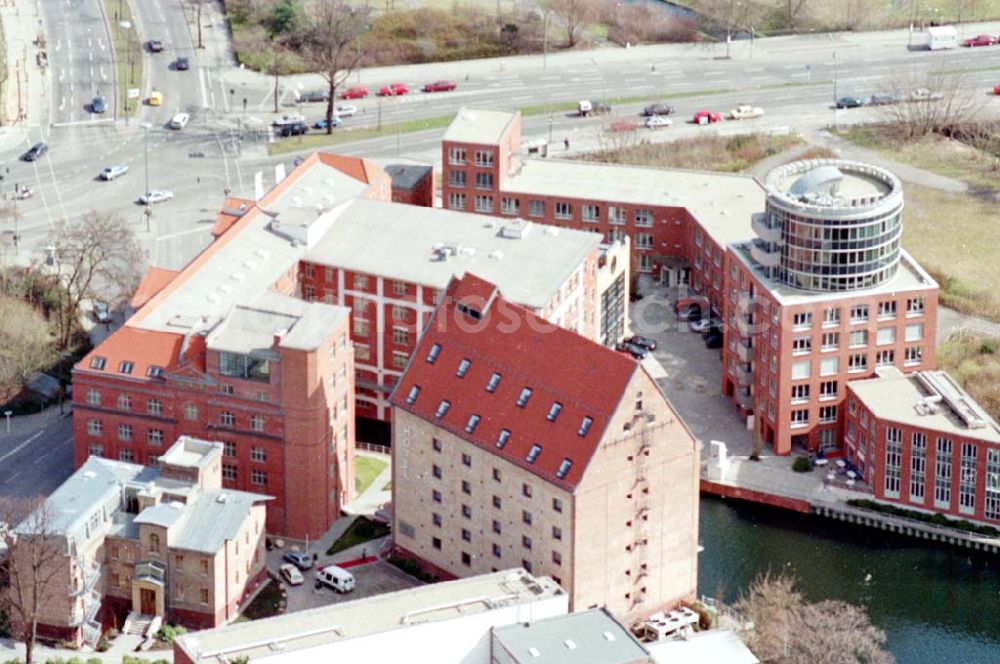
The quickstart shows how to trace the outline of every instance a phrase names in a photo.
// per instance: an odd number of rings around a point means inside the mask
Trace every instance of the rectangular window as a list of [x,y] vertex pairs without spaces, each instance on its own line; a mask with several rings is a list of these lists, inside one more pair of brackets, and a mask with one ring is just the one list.
[[467,519],[471,519],[472,515],[472,511],[470,506],[462,504],[461,508],[462,516]]
[[653,235],[650,233],[635,233],[635,246],[639,249],[654,249],[654,244]]
[[267,475],[266,471],[260,470],[251,470],[251,483],[258,486],[267,486]]
[[441,492],[438,490],[432,490],[432,501],[436,503],[442,503],[443,498]]
[[904,353],[904,365],[911,365],[920,364],[922,361],[922,347],[916,346],[911,347],[906,347]]
[[465,210],[466,206],[466,195],[463,193],[449,192],[448,199],[448,208],[454,210]]
[[625,208],[617,207],[609,207],[608,212],[608,220],[610,224],[617,225],[625,225],[627,222],[627,213]]
[[103,431],[103,425],[101,421],[96,419],[88,420],[87,425],[88,434],[94,436],[98,436],[102,435]]
[[392,332],[393,343],[399,345],[409,345],[410,339],[409,331],[404,327],[394,326]]
[[888,366],[894,364],[894,350],[881,350],[876,355],[876,366]]
[[464,148],[452,147],[449,150],[449,163],[455,165],[462,165],[466,163],[466,151]]
[[849,339],[849,346],[854,347],[865,347],[868,343],[868,330],[856,330],[850,332]]
[[591,204],[585,204],[581,206],[581,217],[583,221],[597,223],[600,219],[600,206]]
[[897,301],[884,301],[878,303],[878,317],[881,319],[888,319],[895,318],[897,314]]
[[836,422],[837,418],[837,405],[831,405],[829,406],[821,406],[819,412],[819,422],[826,423]]
[[960,448],[959,507],[960,512],[967,514],[975,514],[975,499],[977,470],[976,465],[978,453],[978,447],[971,443],[962,443]]
[[860,305],[855,305],[851,307],[850,314],[850,322],[853,323],[867,322],[869,317],[869,308],[867,304]]
[[634,217],[636,227],[648,228],[653,226],[653,214],[651,210],[643,209],[636,209]]
[[909,486],[910,502],[924,503],[925,494],[926,458],[926,453],[927,439],[925,434],[921,433],[913,433],[911,441],[910,475]]
[[432,474],[434,478],[441,479],[442,477],[442,471],[441,467],[437,465],[432,465]]
[[810,393],[810,386],[807,384],[802,384],[800,385],[792,385],[791,390],[791,398],[792,402],[808,401]]
[[486,167],[490,167],[494,165],[494,154],[493,150],[476,150],[474,154],[475,166]]
[[593,422],[592,418],[586,415],[582,420],[580,426],[578,430],[578,435],[582,437],[586,436]]
[[867,370],[867,355],[863,353],[849,355],[848,372],[862,372]]
[[164,440],[164,431],[157,429],[151,429],[147,431],[147,444],[151,446],[158,447],[162,445]]
[[820,399],[835,398],[838,394],[838,381],[824,381],[820,383]]
[[368,337],[370,329],[368,321],[362,318],[354,317],[353,320],[353,335],[356,337]]
[[532,524],[533,518],[532,513],[526,510],[522,510],[522,519],[523,523],[528,525]]
[[885,431],[885,440],[886,444],[885,451],[884,489],[886,497],[898,498],[900,493],[901,478],[902,434],[900,429],[888,426]]
[[905,341],[909,342],[922,340],[924,336],[924,327],[923,323],[917,323],[915,324],[908,324],[905,329]]
[[1000,520],[1000,449],[987,449],[986,465],[985,470],[986,474],[984,496],[984,518],[995,520]]
[[841,317],[841,309],[837,307],[824,309],[823,316],[823,326],[835,326],[839,325]]
[[552,507],[555,512],[561,513],[563,510],[563,503],[561,499],[554,497],[552,500]]
[[942,509],[949,509],[951,502],[951,488],[953,444],[951,440],[938,437],[936,443],[934,507]]
[[801,312],[793,314],[793,327],[797,329],[803,329],[811,327],[812,323],[812,312]]
[[555,202],[555,211],[554,215],[556,219],[567,220],[571,220],[573,215],[572,210],[572,204],[565,202]]
[[93,405],[101,405],[101,393],[94,389],[88,389],[86,397],[88,404]]
[[[471,467],[472,463],[472,458],[470,454],[463,453],[461,456],[461,461],[464,466]],[[463,486],[467,483],[463,482]],[[468,493],[470,492],[465,492]]]
[[132,426],[129,424],[119,424],[118,429],[118,438],[119,440],[127,442],[132,440],[133,432]]
[[822,334],[822,344],[821,349],[825,351],[832,350],[836,350],[839,346],[839,332],[830,332]]
[[808,409],[798,409],[791,412],[791,426],[794,428],[808,425]]
[[486,389],[488,392],[493,393],[495,392],[499,384],[501,378],[501,374],[494,372],[491,376],[487,384]]
[[522,546],[524,549],[531,550],[533,545],[532,540],[529,536],[525,535],[522,538]]
[[392,353],[392,366],[397,369],[405,368],[409,358],[409,356],[406,352],[394,351]]
[[792,380],[810,378],[811,362],[808,360],[801,360],[792,363],[791,376]]
[[529,387],[522,388],[522,390],[516,402],[516,406],[523,408],[526,406],[529,400],[533,390]]
[[545,206],[545,201],[539,200],[529,200],[529,216],[534,217],[545,217],[546,213]]
[[472,538],[471,531],[467,529],[462,529],[461,534],[462,540],[467,542],[471,542]]
[[506,215],[515,216],[519,214],[519,199],[515,198],[503,197],[501,200],[501,213]]
[[237,480],[237,467],[229,464],[222,464],[222,476],[223,480],[233,482]]
[[801,336],[793,338],[792,350],[794,354],[806,354],[811,352],[811,337],[807,336]]
[[522,495],[529,498],[532,497],[532,489],[530,485],[523,483],[522,486]]
[[925,299],[922,297],[909,298],[907,301],[907,316],[914,316],[923,315],[925,308]]
[[547,420],[551,422],[555,422],[562,408],[562,404],[558,402],[553,402],[547,415]]
[[475,187],[478,189],[485,189],[492,190],[494,181],[493,178],[493,174],[488,172],[477,172],[475,175]]
[[494,200],[493,196],[485,195],[476,195],[474,198],[474,208],[476,212],[483,213],[492,213],[494,206]]
[[251,448],[251,460],[255,462],[266,462],[266,452],[263,448],[255,446]]
[[511,433],[508,429],[501,429],[496,444],[497,449],[503,449],[507,443],[510,437]]
[[526,462],[532,465],[536,461],[542,450],[541,446],[537,444],[533,444],[526,457]]
[[887,327],[877,329],[876,344],[879,345],[891,344],[896,342],[896,327]]
[[432,524],[437,527],[441,527],[443,522],[441,515],[437,513],[432,513]]

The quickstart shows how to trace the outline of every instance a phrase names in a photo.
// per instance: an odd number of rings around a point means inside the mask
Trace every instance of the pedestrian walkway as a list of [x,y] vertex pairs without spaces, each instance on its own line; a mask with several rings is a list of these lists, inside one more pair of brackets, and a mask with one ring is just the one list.
[[[83,662],[91,660],[96,660],[106,664],[122,664],[124,655],[131,654],[147,662],[162,661],[173,663],[173,650],[161,650],[136,653],[117,651],[97,652],[82,650],[59,649],[39,645],[34,648],[33,656],[34,661],[43,664],[48,660],[59,658],[65,661],[75,658]],[[25,656],[25,650],[23,644],[14,642],[9,639],[0,639],[0,662],[6,662],[10,660],[23,660]]]
[[355,515],[373,515],[385,503],[391,501],[392,497],[391,490],[387,491],[383,489],[392,479],[392,470],[391,459],[389,455],[364,451],[357,451],[356,457],[363,457],[376,458],[387,463],[386,467],[375,478],[362,494],[358,496],[342,509],[345,513]]
[[27,144],[26,128],[44,126],[48,123],[48,95],[46,75],[47,61],[45,54],[41,19],[38,12],[38,3],[27,0],[5,0],[0,6],[0,21],[3,27],[3,41],[7,58],[3,96],[0,100],[0,149],[11,149]]

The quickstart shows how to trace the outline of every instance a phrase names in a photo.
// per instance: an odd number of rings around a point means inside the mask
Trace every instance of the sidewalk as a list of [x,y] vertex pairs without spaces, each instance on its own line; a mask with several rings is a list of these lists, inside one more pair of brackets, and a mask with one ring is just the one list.
[[[82,650],[56,649],[43,646],[36,646],[33,653],[34,661],[43,663],[50,659],[61,658],[65,661],[74,658],[84,662],[92,659],[107,664],[122,664],[124,654],[130,654],[148,662],[162,660],[168,662],[173,662],[173,650],[161,650],[136,653],[126,653],[109,651],[104,653]],[[11,639],[0,639],[0,662],[5,662],[16,659],[21,662],[26,654],[23,645],[19,643],[15,644]]]
[[[61,417],[68,417],[71,413],[70,403],[67,401],[64,405],[62,414],[58,404],[50,406],[39,413],[15,416],[10,417],[9,433],[5,416],[0,418],[0,443],[39,431]],[[4,415],[0,411],[0,416]]]
[[391,501],[392,497],[391,491],[384,491],[383,488],[392,478],[391,456],[387,455],[364,451],[356,451],[355,457],[365,457],[376,458],[387,463],[386,467],[374,479],[361,495],[342,508],[344,512],[351,515],[372,515],[385,503]]
[[0,100],[0,116],[4,125],[0,128],[0,150],[14,149],[27,142],[26,131],[29,127],[45,127],[48,122],[48,91],[47,70],[39,65],[39,50],[36,40],[42,37],[42,23],[38,10],[38,4],[27,0],[4,0],[0,5],[0,20],[2,24],[4,45],[7,56],[6,71],[7,79],[3,87],[5,96]]

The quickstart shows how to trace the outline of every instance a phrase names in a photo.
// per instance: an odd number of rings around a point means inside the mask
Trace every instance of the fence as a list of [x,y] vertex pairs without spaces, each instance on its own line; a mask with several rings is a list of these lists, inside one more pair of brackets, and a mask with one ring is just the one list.
[[738,630],[748,630],[753,628],[753,623],[747,615],[737,610],[731,606],[720,601],[715,598],[702,595],[700,601],[706,606],[714,611],[718,617],[720,623],[725,619],[730,625],[719,625],[723,627],[733,627]]
[[390,446],[373,443],[369,443],[357,441],[355,444],[356,450],[388,455],[391,455],[391,450]]

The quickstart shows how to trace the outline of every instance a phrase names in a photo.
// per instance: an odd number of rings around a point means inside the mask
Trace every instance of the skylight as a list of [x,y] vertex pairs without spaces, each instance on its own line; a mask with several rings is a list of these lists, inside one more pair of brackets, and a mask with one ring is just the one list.
[[542,449],[540,445],[534,444],[531,448],[526,458],[526,460],[529,464],[533,464],[541,453]]
[[593,422],[592,418],[586,415],[582,420],[580,426],[578,430],[578,436],[585,437],[589,431]]
[[503,449],[510,437],[511,433],[508,429],[502,429],[499,435],[495,446],[499,449]]
[[487,391],[491,393],[495,392],[500,382],[501,374],[494,372],[491,376],[486,387]]
[[572,461],[568,458],[564,458],[561,463],[558,469],[556,474],[559,479],[564,479],[568,473],[572,465]]
[[413,385],[410,390],[406,399],[407,404],[413,404],[418,396],[421,388],[417,385]]
[[450,407],[450,402],[447,400],[442,400],[439,405],[435,414],[435,418],[440,418],[444,416],[448,411]]
[[528,387],[522,388],[522,390],[517,400],[516,405],[519,407],[524,408],[528,402],[532,393],[532,389]]
[[460,363],[456,372],[456,376],[461,378],[465,376],[471,364],[470,360],[463,358]]
[[431,364],[435,362],[440,353],[441,349],[441,345],[435,342],[430,349],[427,356],[426,361]]
[[556,421],[557,418],[563,406],[558,402],[553,402],[549,412],[548,411],[547,419],[552,422]]
[[468,434],[474,432],[480,420],[480,416],[478,414],[474,414],[469,417],[465,430]]

